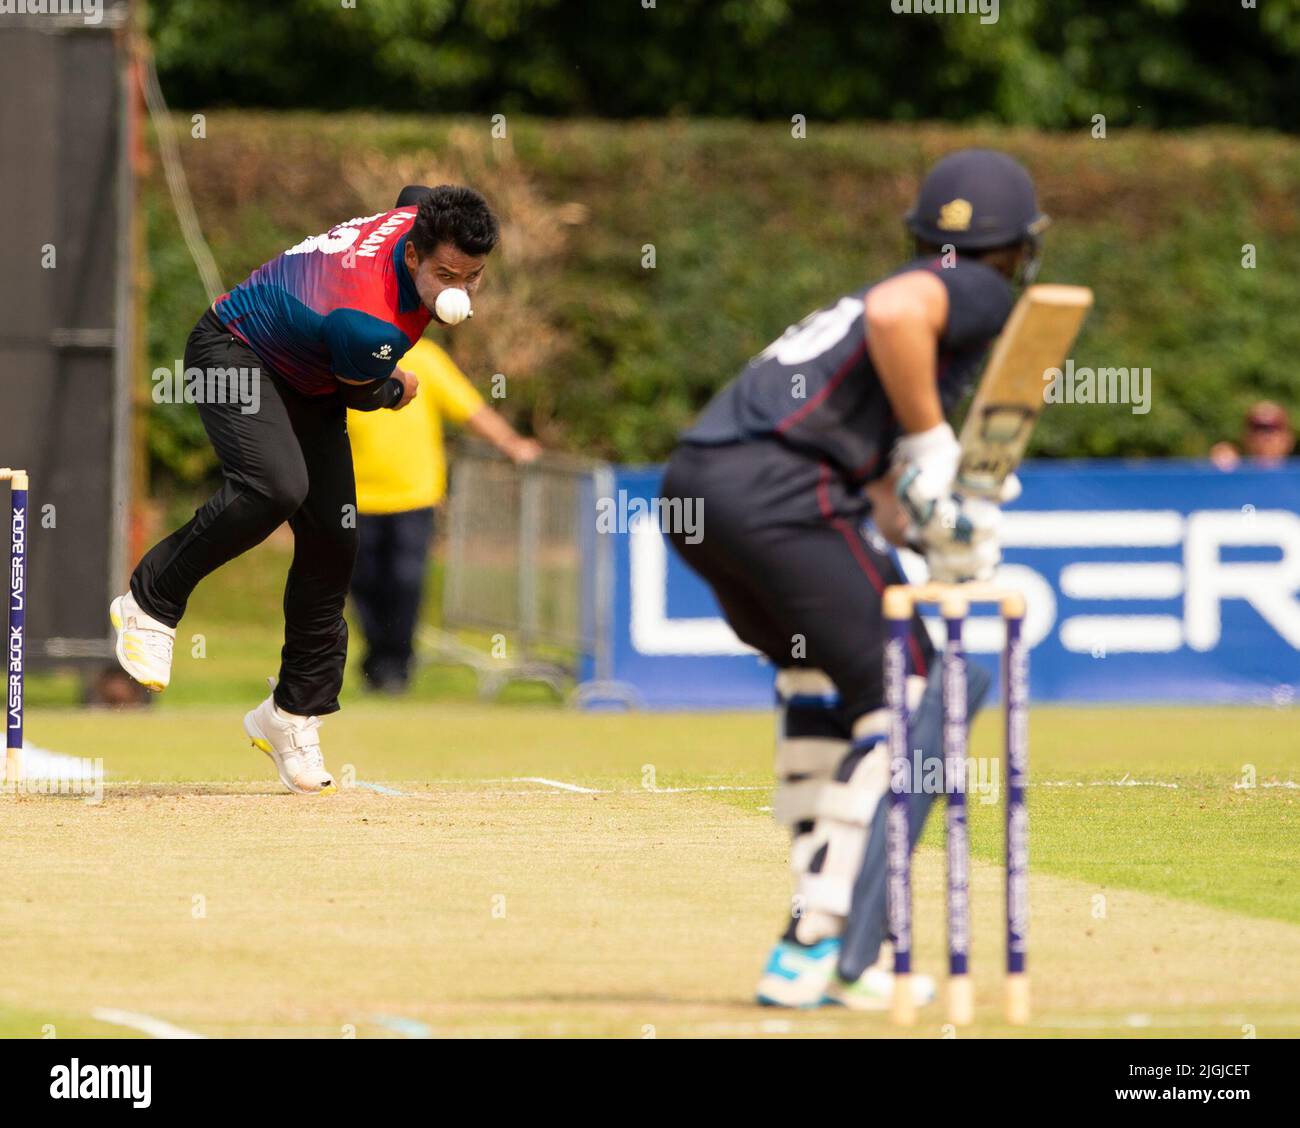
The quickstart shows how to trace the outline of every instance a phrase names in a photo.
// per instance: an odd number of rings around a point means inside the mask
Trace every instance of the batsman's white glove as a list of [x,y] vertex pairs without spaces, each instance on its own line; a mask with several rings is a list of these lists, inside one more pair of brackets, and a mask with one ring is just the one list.
[[996,504],[980,499],[961,499],[952,497],[940,503],[938,521],[921,542],[931,579],[941,582],[958,583],[991,579],[1001,558],[1000,539],[1001,510]]
[[962,450],[950,426],[946,423],[919,434],[905,436],[897,442],[893,457],[900,470],[896,492],[910,523],[909,537],[915,548],[925,556],[932,578],[943,583],[990,579],[1000,559],[1000,504],[1019,495],[1019,481],[1013,474],[1007,478],[997,503],[979,498],[965,498],[954,492],[954,479]]
[[961,454],[961,447],[950,425],[945,422],[926,431],[900,437],[895,444],[893,461],[899,472],[897,494],[911,523],[916,530],[923,530],[935,516],[935,507],[941,498],[950,497]]

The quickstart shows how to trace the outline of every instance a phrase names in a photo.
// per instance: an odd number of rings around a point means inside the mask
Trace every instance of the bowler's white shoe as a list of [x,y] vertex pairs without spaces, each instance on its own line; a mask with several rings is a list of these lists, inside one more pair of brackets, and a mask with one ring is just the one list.
[[110,605],[110,619],[117,633],[116,644],[116,655],[121,666],[135,680],[153,692],[161,692],[169,684],[176,631],[143,611],[129,592],[114,599]]
[[334,790],[333,780],[325,765],[319,739],[320,718],[315,716],[298,716],[284,712],[275,705],[273,694],[244,716],[244,728],[252,743],[271,758],[284,785],[297,794],[314,794]]
[[[892,944],[887,943],[882,945],[877,961],[866,969],[856,981],[848,982],[836,974],[826,988],[824,1002],[833,1005],[841,1005],[853,1010],[868,1011],[884,1011],[890,1008],[894,984]],[[935,997],[935,983],[932,976],[912,972],[910,979],[915,1007],[931,1004]]]

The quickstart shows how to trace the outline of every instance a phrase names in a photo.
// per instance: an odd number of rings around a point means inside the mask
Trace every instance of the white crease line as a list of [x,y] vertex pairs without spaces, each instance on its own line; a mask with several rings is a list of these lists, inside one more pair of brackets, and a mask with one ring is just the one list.
[[1035,1016],[1034,1024],[1040,1027],[1087,1030],[1143,1029],[1163,1029],[1205,1027],[1219,1027],[1238,1028],[1243,1026],[1268,1027],[1281,1026],[1287,1028],[1300,1026],[1300,1015],[1265,1016],[1258,1018],[1230,1014],[1218,1015],[1195,1014],[1169,1015],[1142,1013],[1131,1013],[1121,1018],[1064,1016],[1047,1014]]
[[[503,777],[486,779],[470,779],[454,778],[420,781],[423,786],[451,788],[495,784],[533,783],[576,793],[591,794],[673,794],[703,792],[754,792],[771,791],[773,785],[705,785],[694,787],[627,788],[614,792],[538,777]],[[1112,787],[1146,787],[1178,790],[1184,785],[1171,781],[1131,779],[1126,775],[1118,779],[1100,780],[1031,780],[1031,787],[1056,788]],[[358,781],[343,790],[359,788],[381,794],[414,799],[433,799],[433,795],[402,791],[369,782]],[[1258,782],[1250,786],[1234,780],[1232,790],[1275,789],[1300,790],[1300,783],[1292,780]],[[257,792],[213,792],[191,796],[195,798],[240,800],[258,796]],[[171,786],[218,787],[229,786],[233,781],[179,781]]]
[[773,790],[772,785],[760,786],[711,785],[694,787],[662,787],[629,789],[623,793],[630,794],[645,792],[661,794],[669,794],[703,792],[742,792],[769,791]]
[[376,783],[365,781],[356,781],[352,786],[369,790],[381,794],[400,797],[406,795],[402,791],[395,789]]
[[94,1019],[106,1023],[135,1029],[159,1039],[204,1039],[204,1035],[189,1031],[148,1015],[111,1008],[96,1008],[90,1013]]
[[1131,780],[1127,776],[1118,780],[1097,780],[1089,781],[1049,780],[1035,781],[1031,779],[1029,787],[1079,787],[1150,787],[1170,789],[1179,789],[1180,785],[1176,782]]
[[707,1034],[751,1036],[759,1034],[774,1035],[843,1033],[845,1025],[824,1022],[816,1023],[803,1020],[789,1020],[767,1019],[750,1022],[710,1022],[690,1024],[683,1022],[681,1029],[682,1035],[688,1037]]
[[402,1016],[376,1015],[370,1020],[377,1025],[408,1038],[421,1039],[428,1039],[433,1036],[430,1027],[420,1021]]
[[585,787],[574,784],[557,781],[541,777],[514,777],[507,782],[519,783],[524,782],[535,783],[566,791],[589,794],[597,794],[606,793],[597,789]]
[[774,785],[705,785],[690,787],[639,787],[625,788],[614,791],[583,787],[541,777],[511,777],[494,779],[431,781],[435,783],[475,784],[536,783],[582,793],[609,794],[671,794],[705,792],[770,792]]

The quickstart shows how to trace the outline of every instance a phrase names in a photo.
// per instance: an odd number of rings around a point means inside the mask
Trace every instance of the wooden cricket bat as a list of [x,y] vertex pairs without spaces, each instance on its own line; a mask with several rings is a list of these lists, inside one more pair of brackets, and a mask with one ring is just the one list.
[[1045,284],[1029,286],[1017,303],[996,342],[960,435],[962,451],[956,483],[959,492],[997,500],[1006,477],[1019,465],[1042,407],[1047,383],[1044,373],[1063,364],[1094,298],[1091,289],[1079,286]]

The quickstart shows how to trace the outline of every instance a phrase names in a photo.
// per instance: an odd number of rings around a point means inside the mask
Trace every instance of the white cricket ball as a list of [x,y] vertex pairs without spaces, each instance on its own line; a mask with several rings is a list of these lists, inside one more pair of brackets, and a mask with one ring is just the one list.
[[457,288],[445,288],[438,296],[435,303],[435,310],[440,320],[449,325],[458,324],[472,315],[470,298],[465,290]]

